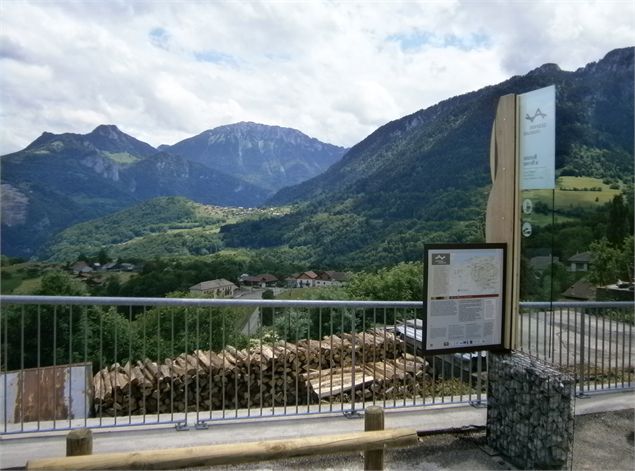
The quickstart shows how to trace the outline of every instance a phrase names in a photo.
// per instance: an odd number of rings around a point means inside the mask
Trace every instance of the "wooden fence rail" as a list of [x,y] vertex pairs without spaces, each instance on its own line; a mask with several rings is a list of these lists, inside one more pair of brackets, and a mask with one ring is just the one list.
[[26,469],[69,470],[140,469],[172,469],[216,465],[227,465],[321,454],[329,454],[382,449],[386,447],[404,447],[416,444],[418,439],[416,429],[394,429],[289,439],[203,446],[183,448],[149,450],[136,452],[95,454],[90,455],[31,460],[27,462]]

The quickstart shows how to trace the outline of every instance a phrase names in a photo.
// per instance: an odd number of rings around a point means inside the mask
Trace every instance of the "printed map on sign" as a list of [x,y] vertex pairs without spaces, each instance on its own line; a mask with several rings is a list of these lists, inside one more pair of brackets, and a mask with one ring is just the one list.
[[489,256],[471,256],[467,255],[468,258],[461,260],[461,256],[455,256],[452,265],[452,274],[450,278],[456,281],[456,285],[450,289],[450,296],[482,295],[491,294],[496,294],[500,292],[501,274],[499,268],[501,264],[496,254]]

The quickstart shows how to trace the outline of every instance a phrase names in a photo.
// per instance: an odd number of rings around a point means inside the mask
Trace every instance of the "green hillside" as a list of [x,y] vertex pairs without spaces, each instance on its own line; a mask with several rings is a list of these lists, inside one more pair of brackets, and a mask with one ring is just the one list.
[[51,244],[44,249],[43,256],[50,261],[75,261],[81,254],[92,258],[102,249],[106,250],[110,257],[130,259],[149,259],[157,257],[172,256],[205,255],[218,252],[224,247],[218,232],[222,224],[233,223],[247,219],[266,217],[269,212],[273,214],[282,214],[285,209],[261,210],[238,208],[229,208],[199,204],[182,197],[159,197],[107,216],[72,226],[54,237]]
[[[436,105],[384,125],[354,147],[325,173],[299,185],[281,190],[269,202],[281,204],[294,203],[298,209],[292,214],[258,223],[250,221],[223,227],[221,233],[227,246],[258,248],[282,246],[310,247],[313,262],[343,269],[387,266],[403,261],[420,260],[424,244],[437,242],[458,243],[482,241],[486,200],[490,184],[489,159],[490,133],[499,97],[512,93],[519,94],[550,85],[556,85],[556,171],[562,182],[554,197],[560,223],[578,223],[590,234],[602,225],[584,226],[596,216],[584,212],[598,211],[633,180],[633,47],[613,51],[600,61],[573,72],[564,71],[554,64],[547,64],[526,74],[474,92],[448,99]],[[549,206],[554,195],[550,193],[543,202]],[[574,177],[587,177],[595,180],[575,180]]]

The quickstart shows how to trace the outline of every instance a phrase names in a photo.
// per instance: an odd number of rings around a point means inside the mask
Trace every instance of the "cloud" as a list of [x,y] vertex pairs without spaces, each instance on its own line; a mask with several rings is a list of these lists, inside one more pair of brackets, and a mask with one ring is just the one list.
[[88,1],[5,2],[0,20],[0,155],[23,148],[42,132],[88,132],[100,123],[112,123],[152,145],[169,144],[216,126],[246,120],[297,128],[318,139],[346,146],[354,145],[381,125],[452,96],[474,90],[553,61],[569,71],[601,58],[611,49],[635,44],[635,6],[629,1],[552,2],[461,1],[433,2],[273,2],[123,1],[96,2]]

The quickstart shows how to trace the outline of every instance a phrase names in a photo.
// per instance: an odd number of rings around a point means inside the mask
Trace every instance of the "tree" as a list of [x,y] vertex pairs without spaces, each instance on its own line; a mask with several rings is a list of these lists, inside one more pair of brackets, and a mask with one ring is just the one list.
[[298,340],[307,338],[311,324],[311,317],[310,313],[304,310],[287,310],[284,315],[278,316],[274,319],[273,324],[274,329],[278,337],[285,340],[293,342],[297,342]]
[[104,265],[111,261],[111,259],[108,254],[107,250],[105,248],[101,248],[97,256],[97,261],[102,265]]
[[408,263],[402,263],[390,268],[384,268],[375,273],[361,273],[353,277],[346,289],[353,298],[375,300],[404,300],[413,301],[422,300],[423,292],[423,272],[421,263],[410,262]]
[[627,280],[634,280],[635,249],[634,246],[634,239],[633,235],[629,235],[623,240],[621,254],[618,261],[619,278]]
[[620,245],[624,239],[629,234],[631,226],[632,212],[629,216],[629,209],[622,194],[614,196],[612,201],[608,205],[608,211],[607,236],[608,241],[614,246]]
[[83,296],[87,294],[85,286],[74,279],[67,273],[59,270],[58,270],[54,270],[45,274],[42,279],[40,289],[34,294],[39,295],[62,296]]
[[606,238],[604,238],[598,241],[595,241],[590,244],[590,249],[592,254],[589,278],[593,283],[600,285],[605,285],[616,281],[619,275],[619,271],[620,260],[622,255],[620,250],[612,246]]

